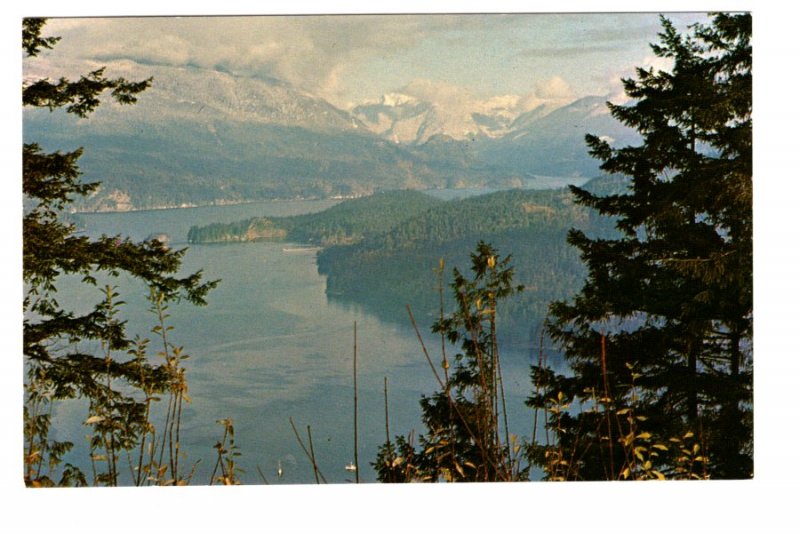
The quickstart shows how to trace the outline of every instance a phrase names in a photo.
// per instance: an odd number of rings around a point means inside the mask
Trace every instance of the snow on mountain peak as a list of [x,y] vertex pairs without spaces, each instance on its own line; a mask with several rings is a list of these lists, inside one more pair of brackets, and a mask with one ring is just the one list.
[[418,103],[418,100],[412,96],[406,94],[395,92],[383,94],[382,105],[389,107],[396,107],[401,106],[405,104],[414,104]]

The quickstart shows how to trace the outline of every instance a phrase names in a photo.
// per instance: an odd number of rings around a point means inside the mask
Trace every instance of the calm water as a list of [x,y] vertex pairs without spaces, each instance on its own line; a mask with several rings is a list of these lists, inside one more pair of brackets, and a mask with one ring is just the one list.
[[[581,186],[588,181],[589,178],[573,176],[550,176],[532,175],[523,179],[521,185],[521,189],[537,189],[537,190],[562,188],[571,185]],[[487,194],[504,190],[499,188],[487,187],[476,187],[472,188],[452,189],[437,189],[426,191],[430,195],[444,200],[448,200],[462,198]]]
[[[391,435],[420,431],[418,398],[435,390],[436,384],[412,329],[386,323],[356,308],[339,306],[325,298],[325,279],[317,273],[314,254],[283,252],[287,244],[262,242],[190,246],[183,264],[186,274],[202,268],[207,279],[222,279],[220,286],[210,294],[206,308],[182,304],[170,308],[171,342],[184,348],[191,357],[187,362],[191,402],[185,408],[182,423],[182,445],[187,457],[181,460],[187,468],[198,460],[194,483],[208,483],[216,457],[213,447],[224,429],[214,421],[226,417],[234,420],[243,483],[262,483],[257,466],[271,483],[314,483],[313,470],[294,436],[289,421],[290,416],[305,439],[307,426],[311,427],[314,449],[321,471],[329,482],[346,482],[355,478],[343,467],[353,459],[353,323],[358,327],[359,460],[361,480],[374,481],[375,475],[369,463],[374,460],[379,445],[385,441],[383,378],[388,377]],[[190,225],[239,220],[256,215],[280,216],[322,210],[335,201],[285,201],[243,205],[130,213],[81,215],[87,235],[122,234],[140,240],[155,232],[169,234],[174,246],[181,246]],[[530,390],[528,354],[504,351],[504,376],[512,433],[530,435],[532,414],[522,403]],[[86,458],[84,432],[85,405],[76,400],[58,405],[56,437],[72,439],[77,448],[65,459],[91,471]],[[130,334],[148,335],[155,319],[147,310],[144,288],[124,277],[114,280],[125,302]],[[61,299],[87,306],[98,299],[98,290],[74,284],[61,290]],[[427,338],[433,353],[439,339]],[[284,472],[282,479],[275,474],[279,462]],[[386,302],[400,307],[406,302]]]

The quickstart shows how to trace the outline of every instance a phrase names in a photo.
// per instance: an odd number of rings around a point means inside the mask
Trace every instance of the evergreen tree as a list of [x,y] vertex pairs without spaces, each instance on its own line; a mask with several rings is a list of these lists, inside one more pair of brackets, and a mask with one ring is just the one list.
[[[527,466],[522,465],[517,454],[518,448],[509,434],[497,333],[497,304],[523,288],[512,284],[514,271],[510,256],[499,258],[496,249],[481,241],[470,256],[473,278],[468,280],[458,269],[454,269],[452,287],[456,310],[446,317],[443,311],[431,331],[442,335],[441,375],[425,351],[441,389],[421,399],[422,420],[428,431],[419,437],[420,450],[416,450],[406,437],[397,437],[394,443],[388,441],[381,448],[374,466],[381,482],[432,481],[512,481],[526,479],[528,474]],[[452,369],[445,349],[446,341],[461,348],[454,357]],[[441,276],[445,265],[442,260],[439,271]]]
[[[55,467],[72,443],[48,441],[51,401],[79,396],[89,399],[94,416],[90,417],[100,428],[101,441],[92,441],[114,451],[135,445],[134,433],[147,427],[146,404],[153,394],[170,386],[170,368],[147,363],[126,333],[125,322],[116,316],[120,305],[116,294],[110,287],[90,312],[79,312],[57,298],[57,281],[66,276],[79,276],[83,283],[96,285],[100,276],[114,277],[124,273],[143,282],[153,293],[160,313],[168,302],[184,298],[199,305],[216,282],[203,282],[200,271],[185,277],[176,276],[185,250],[171,250],[156,240],[138,243],[118,236],[103,236],[94,240],[78,233],[74,225],[65,221],[64,210],[76,197],[89,195],[100,184],[81,182],[78,164],[82,151],[44,153],[36,143],[23,144],[23,189],[25,208],[23,219],[23,279],[25,286],[23,336],[23,351],[27,369],[25,424],[26,450],[26,483],[36,486],[48,485],[56,482],[45,474],[48,464]],[[135,104],[137,95],[150,86],[151,80],[131,82],[123,78],[111,79],[104,76],[104,69],[98,69],[75,81],[42,79],[22,84],[23,106],[59,108],[85,119],[100,103],[104,92],[120,104]],[[23,19],[22,46],[27,57],[35,57],[44,49],[52,49],[60,38],[41,36],[45,19]],[[122,396],[110,385],[119,380],[147,392],[148,400],[139,402]],[[84,475],[68,464],[62,475],[61,483],[85,482]],[[116,485],[118,471],[109,464],[108,474],[99,481]],[[134,358],[124,361],[113,358],[112,353],[129,349]]]
[[[531,407],[546,408],[562,393],[559,403],[588,402],[593,407],[577,414],[567,409],[551,409],[548,424],[559,429],[560,449],[572,450],[568,477],[584,479],[614,479],[622,477],[628,427],[614,410],[636,413],[639,429],[660,443],[687,433],[696,435],[711,477],[744,478],[752,476],[752,229],[751,18],[749,14],[715,14],[709,24],[692,26],[691,35],[682,35],[663,16],[659,43],[651,46],[657,56],[672,60],[671,72],[638,69],[636,79],[623,79],[624,88],[633,104],[609,105],[613,117],[642,134],[641,145],[616,148],[597,136],[586,136],[591,154],[601,160],[604,172],[629,176],[628,193],[600,196],[572,187],[577,202],[617,220],[619,238],[599,239],[573,229],[567,240],[578,248],[589,272],[585,285],[572,302],[555,302],[551,308],[553,320],[548,332],[563,348],[572,373],[561,377],[546,369],[533,369],[538,392],[530,400]],[[531,454],[544,467],[554,447],[534,446]],[[669,457],[653,459],[669,473]]]

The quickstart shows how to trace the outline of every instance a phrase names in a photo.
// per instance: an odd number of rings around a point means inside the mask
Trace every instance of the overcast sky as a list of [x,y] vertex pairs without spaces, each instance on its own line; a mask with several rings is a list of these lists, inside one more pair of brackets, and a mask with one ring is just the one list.
[[[424,96],[426,92],[452,94],[465,90],[477,99],[512,94],[561,99],[589,95],[608,95],[620,91],[619,77],[632,75],[634,66],[650,65],[654,58],[648,44],[656,40],[660,26],[657,12],[627,14],[449,15],[402,15],[139,18],[115,18],[51,19],[45,33],[63,37],[54,51],[43,54],[43,62],[88,59],[111,64],[122,59],[151,64],[214,68],[246,76],[280,78],[324,97],[343,107],[378,99],[382,94],[403,89]],[[705,19],[705,15],[670,13],[669,17],[682,29],[689,23]]]

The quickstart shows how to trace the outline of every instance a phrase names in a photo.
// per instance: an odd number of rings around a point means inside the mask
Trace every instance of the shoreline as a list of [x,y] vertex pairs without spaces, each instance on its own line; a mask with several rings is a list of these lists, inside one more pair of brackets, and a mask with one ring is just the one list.
[[226,207],[244,205],[291,201],[317,201],[342,200],[357,197],[341,197],[340,196],[325,198],[305,198],[301,197],[291,198],[277,198],[258,200],[248,200],[201,204],[184,204],[169,206],[158,206],[142,208],[121,209],[87,210],[78,210],[70,211],[70,214],[79,215],[92,215],[115,214],[138,213],[201,208],[216,207]]

